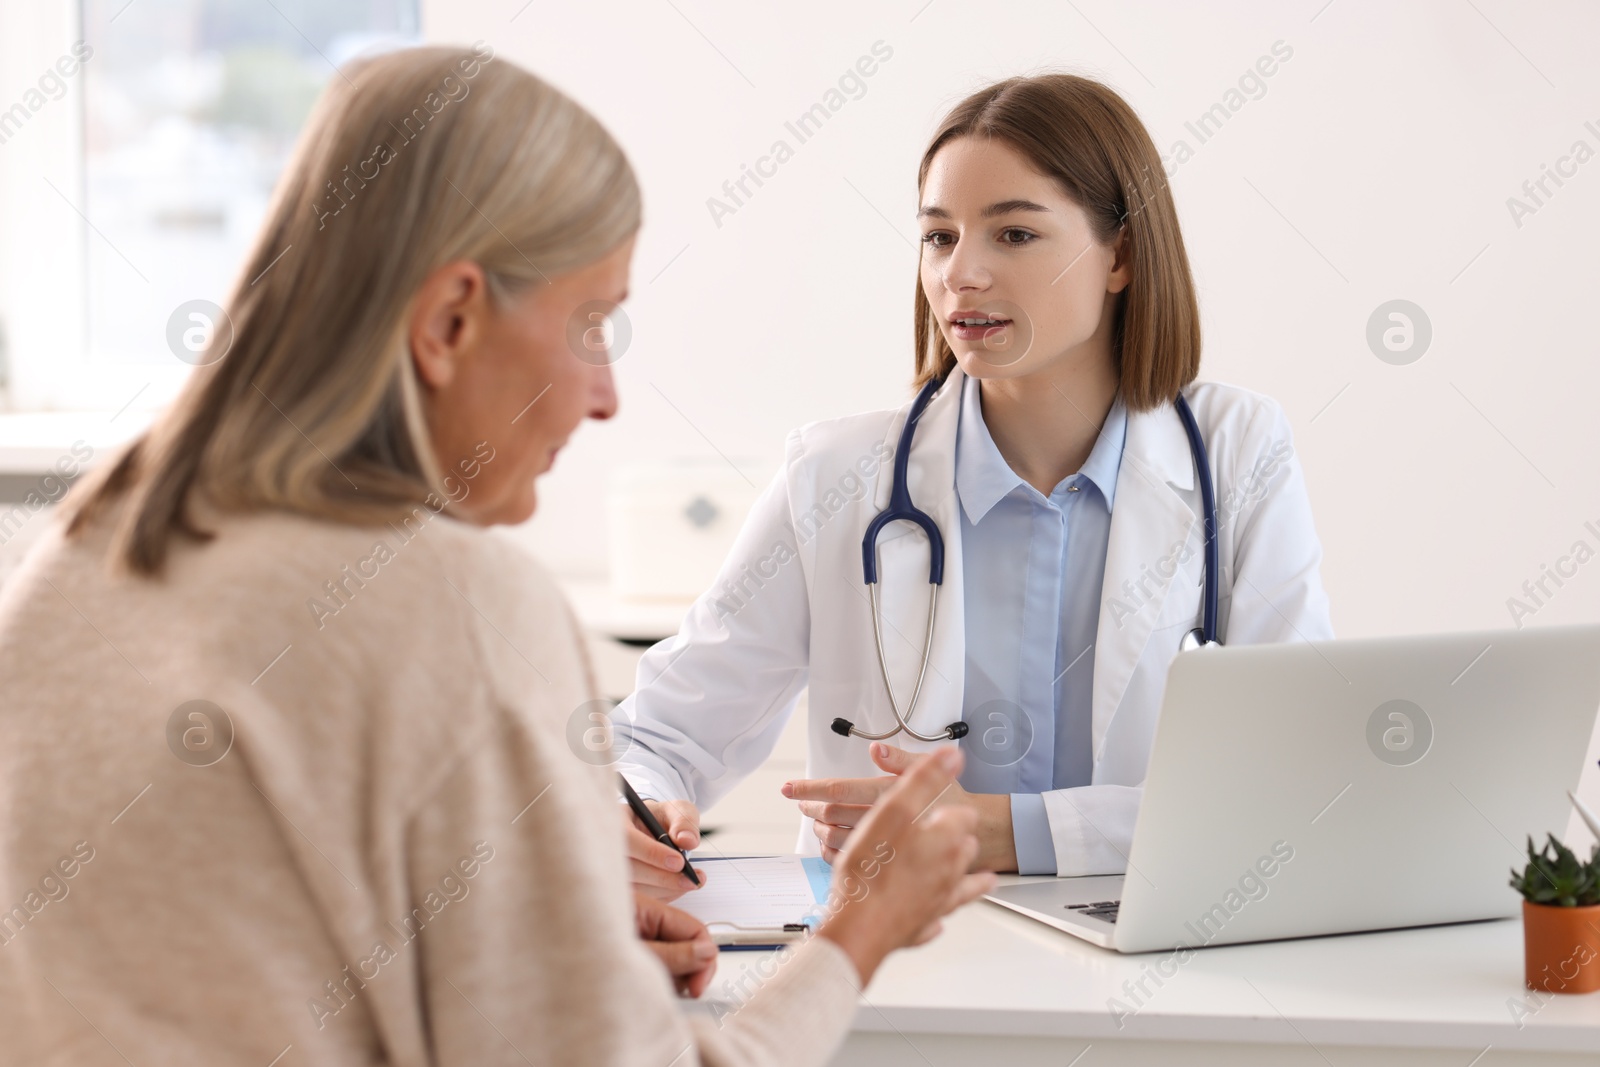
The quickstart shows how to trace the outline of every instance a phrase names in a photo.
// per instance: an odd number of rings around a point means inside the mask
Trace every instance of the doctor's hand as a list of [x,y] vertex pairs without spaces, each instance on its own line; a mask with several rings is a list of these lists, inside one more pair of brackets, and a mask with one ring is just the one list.
[[671,976],[680,995],[699,997],[709,984],[716,970],[718,951],[706,926],[694,917],[659,900],[635,890],[636,925],[638,935],[660,960]]
[[[634,890],[664,901],[674,900],[695,887],[682,872],[684,861],[681,854],[651,837],[626,805],[620,805],[625,824],[626,845]],[[663,802],[646,799],[645,804],[673,840],[686,850],[696,847],[700,844],[699,812],[691,802],[678,800]],[[707,880],[704,869],[697,867],[696,873],[703,885]]]
[[[801,813],[814,820],[813,830],[820,842],[822,855],[832,866],[850,838],[851,832],[865,817],[872,805],[894,785],[897,778],[924,758],[881,741],[871,743],[869,751],[874,764],[887,773],[887,777],[793,780],[782,785],[783,796],[798,800]],[[976,833],[980,845],[972,870],[1015,871],[1017,867],[1009,794],[972,794],[952,780],[938,798],[937,804],[963,806],[977,814]]]
[[978,850],[976,813],[966,806],[938,803],[959,772],[964,756],[958,748],[949,747],[909,761],[905,774],[885,780],[889,784],[834,858],[827,917],[816,935],[832,940],[852,959],[864,986],[888,952],[923,943],[940,933],[942,917],[994,887],[993,873],[967,873]]

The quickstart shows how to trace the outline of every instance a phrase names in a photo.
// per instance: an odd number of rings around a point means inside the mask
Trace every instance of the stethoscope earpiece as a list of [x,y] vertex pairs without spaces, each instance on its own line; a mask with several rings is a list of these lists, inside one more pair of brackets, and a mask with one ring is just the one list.
[[[942,736],[931,738],[920,738],[924,740],[959,740],[969,734],[969,725],[963,721],[957,721],[946,727]],[[858,733],[852,722],[841,717],[836,717],[830,725],[830,729],[835,733],[843,737],[849,737]],[[882,738],[871,738],[875,740]]]

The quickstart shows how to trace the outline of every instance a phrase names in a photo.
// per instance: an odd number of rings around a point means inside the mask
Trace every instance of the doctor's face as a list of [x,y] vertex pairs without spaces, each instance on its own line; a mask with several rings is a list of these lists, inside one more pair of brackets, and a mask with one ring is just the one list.
[[948,143],[934,156],[921,192],[921,287],[963,372],[980,379],[1018,378],[1073,362],[1111,361],[1112,315],[1131,274],[1117,247],[1096,242],[1085,212],[1049,177],[1035,170],[1024,156],[1004,141],[964,136]]

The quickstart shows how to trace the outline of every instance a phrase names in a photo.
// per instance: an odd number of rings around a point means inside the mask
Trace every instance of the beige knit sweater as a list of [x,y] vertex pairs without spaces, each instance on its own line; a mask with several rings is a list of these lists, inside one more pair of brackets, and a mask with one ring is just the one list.
[[568,1065],[815,1064],[826,1062],[856,1012],[857,972],[835,944],[814,938],[738,1011],[719,1021],[686,1018],[658,961],[635,939],[613,773],[576,756],[569,724],[594,694],[586,659],[565,602],[544,571],[507,538],[422,509],[403,527],[359,528],[279,514],[221,519],[211,544],[178,543],[163,581],[114,577],[104,565],[105,523],[73,542],[49,531],[0,593],[0,1063],[161,1067],[192,1064],[291,1067],[312,1064]]

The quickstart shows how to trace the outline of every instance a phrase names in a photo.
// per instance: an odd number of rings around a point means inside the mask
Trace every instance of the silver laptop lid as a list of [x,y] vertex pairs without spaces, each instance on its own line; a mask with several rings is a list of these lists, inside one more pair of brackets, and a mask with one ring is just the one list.
[[1509,868],[1525,860],[1525,839],[1563,832],[1569,818],[1566,789],[1576,789],[1600,704],[1600,626],[1589,626],[1201,649],[1178,656],[1170,671],[1131,851],[1114,941],[1121,951],[1139,951],[1491,918],[1515,914],[1521,898],[1508,886]]

